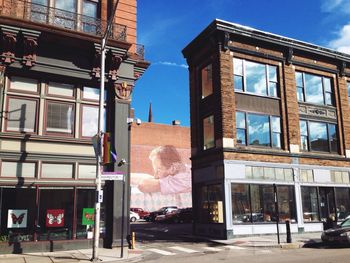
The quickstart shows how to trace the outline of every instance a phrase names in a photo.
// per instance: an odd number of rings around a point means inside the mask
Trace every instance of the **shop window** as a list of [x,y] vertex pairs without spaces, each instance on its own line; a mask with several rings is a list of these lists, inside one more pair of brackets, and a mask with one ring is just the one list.
[[198,219],[200,223],[223,223],[223,208],[222,191],[220,185],[209,185],[207,186],[203,186],[198,188],[199,192],[199,209],[197,214],[199,215]]
[[33,178],[35,177],[36,173],[36,163],[24,162],[3,161],[1,164],[1,176],[4,177]]
[[301,147],[302,151],[314,151],[323,152],[338,153],[338,142],[337,129],[337,125],[332,123],[319,122],[304,120],[300,120]]
[[209,64],[207,65],[201,69],[201,83],[202,99],[212,94],[213,93],[213,89],[212,68],[212,64]]
[[236,130],[237,142],[238,144],[247,145],[266,147],[281,148],[281,132],[280,117],[274,116],[265,115],[240,112],[236,112]]
[[215,147],[214,134],[214,116],[212,115],[203,119],[203,149],[206,150]]
[[72,239],[73,224],[74,204],[74,189],[40,189],[39,192],[40,200],[38,224],[38,240],[63,240]]
[[98,133],[99,112],[99,108],[95,106],[91,106],[83,105],[81,107],[82,112],[82,116],[81,133],[82,137],[91,137]]
[[349,184],[349,172],[345,171],[331,171],[331,180],[333,183],[348,184]]
[[74,172],[73,174],[74,169],[74,165],[72,164],[62,164],[46,163],[42,163],[42,173],[41,177],[44,178],[59,178],[72,179],[74,176]]
[[300,169],[300,181],[303,182],[314,182],[314,177],[313,170],[311,169]]
[[76,228],[76,239],[89,239],[93,238],[94,211],[95,199],[95,189],[77,189],[77,203],[76,211],[77,215]]
[[250,222],[251,215],[250,198],[249,189],[249,185],[241,184],[232,184],[231,186],[232,200],[232,213],[233,223],[239,223]]
[[46,131],[50,133],[56,133],[73,134],[74,120],[74,108],[73,104],[63,103],[48,101],[47,104],[47,112],[46,127]]
[[350,204],[349,200],[350,196],[349,188],[335,188],[335,198],[337,216],[336,217],[338,221],[342,221],[347,218],[350,214]]
[[318,201],[317,188],[315,187],[308,187],[302,186],[301,189],[302,204],[303,210],[303,218],[304,222],[317,222],[320,220],[319,217],[319,205]]
[[36,189],[9,188],[0,188],[0,241],[10,242],[8,243],[14,242],[33,241],[34,239],[35,224],[36,210]]
[[58,83],[54,82],[50,82],[48,86],[48,93],[49,95],[53,95],[65,97],[70,97],[70,98],[74,97],[74,85],[68,84]]
[[297,93],[297,97],[298,101],[302,102],[306,102],[315,104],[326,105],[334,105],[333,91],[332,90],[331,79],[329,78],[301,72],[296,72],[295,78],[296,78]]
[[235,58],[233,59],[234,69],[234,87],[235,91],[245,92],[248,93],[265,96],[276,97],[278,96],[278,88],[277,71],[277,67],[275,66],[253,62],[245,60]]
[[[272,185],[244,184],[231,184],[233,223],[259,223],[276,221],[276,215],[274,197],[274,190]],[[277,191],[279,211],[279,217],[281,222],[288,220],[292,222],[296,222],[296,213],[294,191],[294,186],[277,186]]]
[[11,77],[10,81],[10,90],[17,90],[22,92],[37,93],[38,93],[38,87],[39,85],[37,80],[33,79],[26,78],[20,77]]
[[26,132],[32,133],[36,132],[37,120],[37,100],[20,98],[14,97],[9,97],[8,101],[7,122],[7,131]]

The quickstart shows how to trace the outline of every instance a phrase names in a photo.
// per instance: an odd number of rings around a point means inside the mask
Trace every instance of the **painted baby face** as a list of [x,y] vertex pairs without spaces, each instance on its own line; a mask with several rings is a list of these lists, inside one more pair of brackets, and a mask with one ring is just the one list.
[[161,160],[158,156],[152,156],[151,160],[154,171],[154,177],[158,179],[161,178],[168,176],[169,174],[168,168],[164,166]]

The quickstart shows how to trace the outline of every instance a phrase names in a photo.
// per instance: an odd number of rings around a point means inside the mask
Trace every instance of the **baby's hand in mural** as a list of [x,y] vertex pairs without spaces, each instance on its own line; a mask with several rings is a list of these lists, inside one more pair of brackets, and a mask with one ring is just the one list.
[[150,178],[142,180],[139,184],[138,187],[141,192],[148,193],[160,192],[160,184],[159,179]]
[[155,178],[152,175],[144,173],[131,173],[130,180],[130,184],[136,186],[138,186],[141,182],[142,184],[142,181],[146,179],[150,179]]

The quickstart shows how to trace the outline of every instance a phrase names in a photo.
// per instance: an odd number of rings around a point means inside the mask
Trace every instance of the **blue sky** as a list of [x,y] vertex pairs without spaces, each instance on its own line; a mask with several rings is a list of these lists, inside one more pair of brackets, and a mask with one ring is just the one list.
[[271,0],[267,1],[247,0],[138,0],[138,43],[145,45],[145,59],[153,63],[137,82],[133,94],[132,106],[135,110],[135,117],[147,122],[149,105],[151,101],[152,106],[154,122],[170,124],[172,120],[180,120],[182,126],[189,126],[189,94],[188,71],[186,62],[182,55],[181,50],[193,39],[211,22],[216,18],[221,19],[273,33],[345,52],[350,53],[350,0]]

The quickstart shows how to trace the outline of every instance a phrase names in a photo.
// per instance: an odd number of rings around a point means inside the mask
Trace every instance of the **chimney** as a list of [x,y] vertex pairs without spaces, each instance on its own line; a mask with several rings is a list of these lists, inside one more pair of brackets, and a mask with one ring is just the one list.
[[172,123],[173,126],[179,126],[180,125],[180,121],[178,120],[173,120]]

